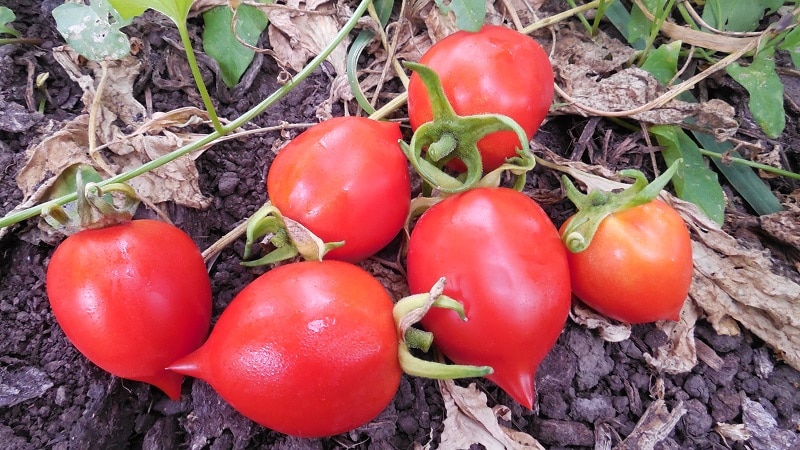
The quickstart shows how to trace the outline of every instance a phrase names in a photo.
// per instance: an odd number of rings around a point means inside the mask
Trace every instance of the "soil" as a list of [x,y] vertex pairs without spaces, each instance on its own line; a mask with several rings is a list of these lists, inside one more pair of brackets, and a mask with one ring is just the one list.
[[[443,426],[444,404],[435,382],[406,375],[392,404],[373,422],[349,433],[325,439],[297,439],[269,431],[238,415],[203,382],[186,380],[181,401],[171,401],[153,386],[112,377],[89,362],[70,345],[52,316],[45,293],[45,270],[54,246],[37,241],[36,220],[16,225],[0,242],[0,447],[7,449],[278,449],[410,449],[429,444],[435,449]],[[488,396],[490,405],[501,404],[511,407],[509,427],[530,433],[548,448],[594,448],[597,432],[604,428],[624,439],[653,401],[652,389],[657,379],[663,380],[664,400],[670,409],[681,401],[688,411],[656,449],[770,448],[769,441],[727,442],[714,430],[718,423],[742,423],[744,400],[756,401],[778,424],[773,434],[782,436],[787,448],[800,448],[800,373],[780,361],[769,347],[746,331],[738,336],[719,336],[702,320],[695,335],[721,358],[722,366],[714,369],[701,362],[690,372],[678,375],[658,374],[646,364],[644,356],[665,343],[668,337],[653,325],[634,326],[631,338],[618,343],[606,343],[594,332],[570,322],[537,373],[538,400],[534,412],[520,407],[488,381],[470,379]],[[44,39],[40,45],[0,45],[0,169],[0,214],[5,214],[23,200],[14,180],[29,146],[82,112],[81,90],[52,58],[50,49],[62,44],[50,12],[61,1],[12,0],[8,5],[18,16],[13,25],[25,36]],[[167,204],[161,206],[175,224],[189,233],[203,250],[264,204],[264,177],[276,143],[287,138],[276,132],[212,146],[197,159],[202,192],[213,199],[210,208],[198,210]],[[650,159],[642,150],[613,155],[604,151],[632,138],[643,149],[642,138],[609,122],[575,117],[552,117],[535,139],[565,157],[579,157],[614,168],[646,166]],[[152,13],[126,30],[144,41],[146,67],[137,83],[137,98],[152,105],[152,111],[166,111],[189,105],[202,107],[192,83],[169,78],[176,73],[167,70],[168,38],[178,42],[177,33],[169,22]],[[316,108],[328,97],[331,71],[319,70],[293,92],[253,122],[259,126],[316,121]],[[231,91],[220,87],[213,94],[222,117],[235,117],[276,90],[279,70],[269,57],[260,57],[244,85]],[[240,289],[264,270],[239,266],[243,243],[237,242],[220,254],[211,267],[215,318]],[[539,199],[558,225],[570,211],[553,175],[538,169],[529,175],[527,191]],[[403,294],[403,274],[383,261],[395,258],[391,250],[361,264],[385,282],[395,295]],[[47,105],[43,114],[32,112],[25,98],[32,74],[49,72]],[[743,91],[731,84],[709,83],[709,93],[724,96],[740,110],[746,102]],[[777,143],[789,149],[797,139],[798,111],[788,108],[790,125]],[[753,216],[730,189],[732,213]],[[585,150],[576,155],[573,144],[587,128],[591,131]],[[779,179],[772,185],[787,194],[799,186]],[[744,129],[759,136],[753,123],[743,111]],[[141,207],[139,216],[155,216],[151,210]],[[342,105],[334,105],[333,115],[343,115]],[[796,172],[799,163],[795,152],[790,161]]]

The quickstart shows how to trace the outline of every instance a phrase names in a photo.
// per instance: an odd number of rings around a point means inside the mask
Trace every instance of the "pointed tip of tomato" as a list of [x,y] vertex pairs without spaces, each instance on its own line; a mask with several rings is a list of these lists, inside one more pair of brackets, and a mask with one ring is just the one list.
[[199,352],[196,351],[186,356],[181,358],[169,365],[166,369],[166,371],[182,377],[184,375],[196,378],[202,378],[203,368]]
[[534,377],[535,373],[526,373],[520,374],[516,377],[503,377],[502,374],[494,373],[486,377],[496,384],[518,403],[532,411],[535,398]]
[[181,387],[184,377],[184,375],[166,370],[163,373],[149,377],[140,377],[135,380],[148,383],[158,388],[162,391],[172,400],[179,400],[181,393]]

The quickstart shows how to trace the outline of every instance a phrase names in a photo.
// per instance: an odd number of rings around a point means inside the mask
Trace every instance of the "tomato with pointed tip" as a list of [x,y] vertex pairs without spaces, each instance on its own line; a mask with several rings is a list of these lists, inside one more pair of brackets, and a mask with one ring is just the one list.
[[[499,114],[507,116],[517,122],[531,139],[548,113],[554,94],[554,73],[547,54],[535,40],[528,36],[506,27],[486,24],[478,32],[458,31],[438,41],[420,58],[419,62],[433,69],[439,76],[445,95],[456,113],[463,116],[482,114]],[[490,171],[502,165],[506,159],[516,156],[516,151],[520,146],[519,139],[513,131],[499,131],[484,137],[478,143],[485,171]],[[416,130],[421,125],[432,120],[433,116],[427,91],[418,73],[411,76],[408,88],[408,112],[412,129]],[[460,170],[466,169],[460,161],[453,161],[451,167]]]
[[205,380],[232,406],[243,415],[264,426],[285,434],[301,437],[318,437],[336,435],[356,428],[372,420],[391,402],[398,388],[402,371],[398,357],[398,337],[392,313],[392,299],[378,280],[359,267],[342,261],[325,260],[292,263],[277,267],[260,276],[239,293],[221,315],[206,343],[198,350],[171,365],[169,370]]
[[547,215],[535,201],[520,192],[506,188],[476,188],[444,199],[424,212],[413,228],[408,246],[408,281],[412,293],[426,292],[442,276],[446,278],[444,293],[463,304],[467,321],[462,321],[454,311],[432,309],[420,323],[435,336],[434,344],[455,363],[493,366],[494,373],[487,376],[519,403],[528,408],[533,406],[535,373],[540,363],[555,343],[565,324],[571,301],[569,274],[565,251],[556,228]]
[[[664,320],[677,321],[691,285],[693,270],[691,237],[681,216],[671,207],[658,199],[647,203],[610,214],[602,220],[589,245],[585,250],[575,253],[567,252],[571,275],[572,288],[575,296],[594,309],[606,316],[626,323],[635,324]],[[562,234],[572,217],[561,228]]]
[[410,177],[407,161],[398,142],[402,139],[398,123],[376,121],[363,117],[349,116],[333,118],[313,126],[299,135],[280,151],[272,163],[267,176],[267,190],[270,201],[285,216],[300,223],[325,242],[344,241],[344,245],[327,253],[323,258],[357,262],[378,252],[395,238],[403,226],[410,204]]
[[114,375],[155,385],[173,399],[178,399],[183,376],[166,370],[167,365],[199,348],[208,334],[211,320],[211,285],[201,253],[191,238],[181,230],[171,225],[153,220],[135,220],[105,228],[84,230],[70,236],[57,247],[48,265],[46,279],[46,290],[55,318],[67,337],[80,352],[95,364]]

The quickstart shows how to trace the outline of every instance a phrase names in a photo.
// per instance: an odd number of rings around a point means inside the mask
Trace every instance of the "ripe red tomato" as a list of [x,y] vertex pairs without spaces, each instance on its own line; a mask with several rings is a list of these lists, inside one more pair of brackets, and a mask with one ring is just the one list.
[[56,249],[47,268],[46,289],[55,318],[68,338],[83,355],[103,369],[117,376],[154,384],[173,399],[179,398],[182,376],[164,369],[173,361],[190,353],[201,345],[208,333],[211,317],[211,285],[202,256],[190,237],[174,226],[154,220],[135,220],[130,222],[105,228],[80,231],[64,240]]
[[407,161],[398,143],[402,137],[397,123],[379,122],[367,118],[350,116],[329,119],[308,129],[283,148],[272,163],[267,176],[267,192],[272,203],[284,215],[300,223],[326,242],[345,241],[344,246],[327,253],[325,258],[356,262],[376,253],[394,239],[403,226],[410,205],[410,178]]
[[[655,200],[648,203],[614,213],[604,218],[586,250],[576,253],[567,252],[571,275],[571,281],[574,294],[592,308],[613,319],[633,324],[651,322],[659,320],[678,320],[680,311],[688,293],[692,278],[693,269],[691,239],[685,223],[675,210],[661,201]],[[570,219],[561,227],[562,233]]]
[[537,203],[522,193],[506,188],[477,188],[447,198],[425,211],[413,229],[408,246],[408,281],[412,293],[427,292],[440,276],[446,277],[445,294],[463,303],[467,321],[462,321],[454,311],[432,309],[422,320],[422,326],[434,334],[434,344],[455,363],[493,366],[494,373],[487,376],[522,405],[532,409],[534,394],[534,376],[539,364],[556,341],[564,326],[571,302],[569,275],[565,252],[555,226]]
[[220,317],[207,341],[199,350],[171,365],[171,370],[205,380],[230,404],[245,416],[264,426],[285,434],[302,437],[319,437],[339,434],[353,429],[373,419],[390,403],[399,385],[401,373],[398,357],[398,337],[392,314],[393,301],[381,284],[363,269],[342,261],[306,261],[277,267],[256,279],[237,295]]
[[[477,32],[458,31],[435,43],[421,58],[419,62],[433,69],[439,76],[446,96],[456,113],[460,115],[471,115],[493,113],[508,116],[517,122],[531,139],[549,111],[554,91],[554,75],[548,56],[537,42],[530,37],[505,27],[486,24]],[[500,166],[507,158],[516,156],[516,150],[520,145],[517,135],[509,130],[490,134],[479,141],[478,148],[481,153],[485,171],[490,171]],[[432,120],[431,106],[426,89],[419,76],[415,73],[411,76],[408,88],[408,110],[411,126],[415,130],[421,125]],[[452,167],[464,171],[464,165],[459,163]]]

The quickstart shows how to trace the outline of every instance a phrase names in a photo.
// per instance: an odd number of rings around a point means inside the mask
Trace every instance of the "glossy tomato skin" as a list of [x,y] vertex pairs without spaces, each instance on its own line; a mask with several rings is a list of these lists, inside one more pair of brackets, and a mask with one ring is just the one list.
[[398,388],[401,375],[397,351],[398,339],[392,315],[392,300],[381,284],[363,269],[346,262],[329,260],[300,262],[277,267],[256,279],[237,295],[220,317],[206,343],[197,351],[171,366],[172,370],[205,380],[231,405],[245,416],[264,426],[285,434],[301,437],[318,437],[335,435],[351,430],[372,420],[390,403]]
[[154,384],[174,399],[179,398],[182,376],[165,370],[168,365],[200,347],[209,331],[211,315],[211,285],[202,256],[190,237],[174,226],[154,220],[136,220],[106,228],[81,231],[65,239],[56,249],[47,268],[46,289],[55,318],[68,338],[83,355],[100,367],[116,376]]
[[444,293],[463,303],[467,320],[463,322],[455,312],[433,308],[422,320],[423,327],[434,334],[434,345],[457,364],[491,365],[495,373],[487,376],[522,405],[531,408],[534,396],[534,377],[537,368],[562,331],[568,314],[571,299],[569,276],[565,252],[555,226],[537,203],[522,193],[506,188],[477,188],[447,198],[427,210],[416,223],[411,234],[408,251],[408,281],[412,293],[426,292],[442,276],[446,277]]
[[394,239],[402,228],[410,203],[410,178],[407,161],[398,143],[402,137],[397,123],[381,122],[362,117],[349,116],[332,118],[307,129],[281,150],[272,163],[267,176],[267,189],[270,200],[284,215],[300,223],[326,242],[344,241],[345,245],[326,254],[324,258],[356,262],[376,253]]
[[[421,58],[419,62],[432,68],[440,77],[445,94],[458,115],[467,115],[493,113],[509,116],[520,125],[531,139],[549,111],[554,91],[554,75],[548,56],[538,43],[530,37],[505,27],[486,24],[478,32],[458,31],[435,43]],[[485,170],[490,171],[500,166],[507,158],[516,156],[516,150],[520,145],[518,137],[511,131],[494,132],[478,142]],[[411,126],[415,130],[421,125],[432,120],[431,106],[425,86],[417,74],[412,74],[408,88],[408,110]],[[459,161],[454,168],[465,169]]]
[[646,204],[612,214],[603,220],[587,249],[578,253],[568,253],[573,293],[589,306],[608,317],[631,324],[645,323],[660,320],[678,320],[680,311],[689,292],[693,270],[691,239],[685,223],[675,210],[658,199]]

